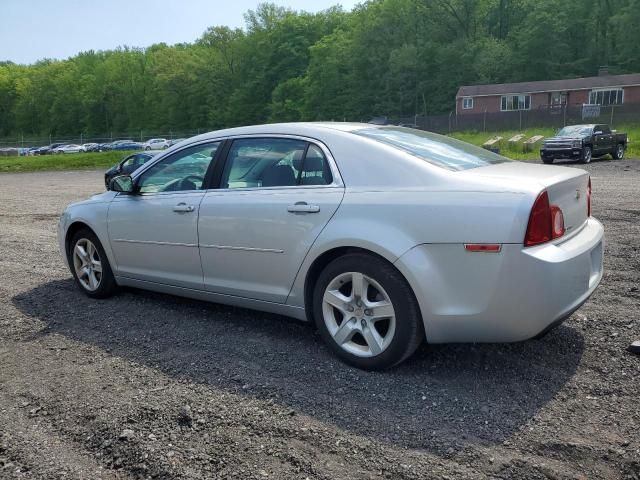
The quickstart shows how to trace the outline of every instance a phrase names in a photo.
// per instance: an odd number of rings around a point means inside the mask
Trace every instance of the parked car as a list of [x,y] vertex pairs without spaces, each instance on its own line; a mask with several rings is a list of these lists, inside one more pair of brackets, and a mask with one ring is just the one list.
[[17,147],[3,147],[5,148],[0,148],[0,156],[19,156],[20,154],[20,149]]
[[377,116],[379,117],[374,117],[367,123],[374,125],[388,125],[389,122],[387,117],[385,116]]
[[608,125],[602,124],[590,125],[579,125],[567,126],[561,129],[556,136],[545,140],[540,150],[540,155],[543,162],[549,164],[556,159],[562,158],[579,160],[583,163],[589,163],[593,157],[599,157],[609,154],[615,159],[623,159],[628,142],[626,133],[618,133],[610,129]]
[[54,143],[52,144],[47,146],[43,146],[34,151],[34,155],[45,155],[53,153],[53,151],[63,145],[65,144],[61,143]]
[[96,151],[100,152],[107,151],[111,150],[112,142],[109,142],[105,143],[98,143],[96,149]]
[[169,146],[172,146],[183,141],[187,139],[188,138],[175,138],[177,139],[173,139],[169,140]]
[[83,145],[83,149],[84,148],[86,152],[95,152],[99,150],[100,144],[96,143],[86,143],[84,144]]
[[77,153],[81,153],[86,151],[84,147],[82,145],[72,144],[66,144],[68,145],[64,145],[60,146],[53,150],[53,153],[62,154]]
[[135,143],[137,143],[132,140],[116,140],[116,141],[105,143],[99,144],[99,151],[103,151],[114,150],[118,145]]
[[121,141],[119,142],[114,142],[111,146],[111,150],[120,150],[125,151],[138,150],[142,150],[142,144],[138,142],[130,141]]
[[105,185],[108,191],[111,179],[119,175],[128,175],[132,173],[161,151],[146,151],[144,152],[131,154],[125,157],[118,163],[105,172]]
[[156,138],[145,141],[142,145],[144,150],[162,150],[168,148],[171,144],[167,139],[161,138]]
[[514,162],[485,150],[445,136],[404,128],[366,124],[294,123],[235,128],[197,136],[177,148],[162,152],[133,173],[111,179],[111,190],[67,207],[59,221],[59,247],[79,288],[91,298],[110,297],[119,286],[130,286],[283,314],[315,322],[328,347],[345,361],[360,368],[379,369],[401,363],[423,342],[517,342],[542,335],[571,315],[594,291],[602,278],[603,226],[591,216],[590,176],[581,169]]

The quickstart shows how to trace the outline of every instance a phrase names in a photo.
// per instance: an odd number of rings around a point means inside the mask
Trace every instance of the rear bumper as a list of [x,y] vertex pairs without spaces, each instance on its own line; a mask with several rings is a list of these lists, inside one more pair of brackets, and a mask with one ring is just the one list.
[[564,242],[527,248],[514,244],[504,244],[499,254],[466,252],[462,244],[438,244],[417,246],[402,256],[396,263],[413,288],[421,308],[427,339],[431,343],[468,342],[514,342],[533,338],[565,319],[585,302],[597,287],[602,277],[603,245],[603,226],[591,217],[582,229]]

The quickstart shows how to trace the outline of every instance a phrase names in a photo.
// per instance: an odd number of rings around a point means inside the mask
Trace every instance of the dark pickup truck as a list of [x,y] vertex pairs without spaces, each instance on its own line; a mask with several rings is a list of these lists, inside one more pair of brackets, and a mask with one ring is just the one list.
[[579,160],[583,163],[589,163],[592,158],[610,154],[615,159],[622,159],[627,146],[627,134],[611,131],[608,125],[600,124],[590,124],[588,125],[579,125],[567,126],[561,129],[556,136],[545,140],[540,150],[540,156],[543,162],[548,164],[553,163],[554,159],[565,158]]

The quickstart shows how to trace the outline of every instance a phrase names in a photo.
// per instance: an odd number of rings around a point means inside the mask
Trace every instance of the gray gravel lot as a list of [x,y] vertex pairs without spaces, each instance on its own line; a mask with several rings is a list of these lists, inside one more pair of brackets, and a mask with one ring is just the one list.
[[391,371],[370,374],[347,367],[334,358],[311,327],[283,317],[133,290],[104,301],[88,300],[74,285],[59,256],[55,238],[56,220],[66,204],[102,189],[101,172],[66,172],[0,175],[0,478],[252,478],[391,479],[460,478],[640,478],[640,358],[624,351],[629,342],[640,338],[640,161],[596,161],[590,165],[594,194],[594,213],[606,227],[605,273],[601,287],[583,308],[545,338],[517,344],[423,346],[410,361]]

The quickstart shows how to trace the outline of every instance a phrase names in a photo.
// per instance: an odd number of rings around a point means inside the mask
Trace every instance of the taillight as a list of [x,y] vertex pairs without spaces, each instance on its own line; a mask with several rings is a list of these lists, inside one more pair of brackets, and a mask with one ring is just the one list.
[[541,244],[560,237],[565,233],[563,213],[559,207],[550,205],[547,191],[545,190],[539,194],[533,206],[531,211],[524,241],[524,245],[527,247]]
[[564,220],[562,211],[559,207],[555,206],[551,206],[552,237],[553,239],[561,237],[565,233]]
[[591,182],[590,176],[588,180],[587,197],[587,214],[589,218],[591,215],[591,195],[592,191]]
[[537,198],[532,208],[530,215],[524,243],[525,246],[531,246],[543,243],[551,240],[551,213],[547,191],[542,191]]

